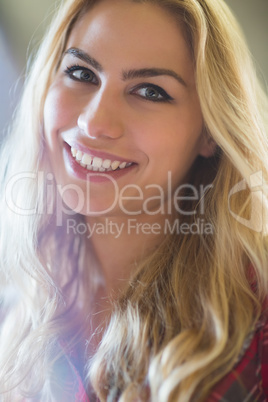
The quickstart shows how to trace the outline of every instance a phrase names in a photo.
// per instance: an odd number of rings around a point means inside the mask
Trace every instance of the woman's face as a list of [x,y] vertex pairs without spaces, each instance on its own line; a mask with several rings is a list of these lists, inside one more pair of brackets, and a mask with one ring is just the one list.
[[70,36],[59,68],[46,98],[44,113],[44,124],[48,155],[63,199],[70,208],[86,215],[97,213],[124,214],[138,215],[146,210],[163,212],[167,199],[179,184],[184,182],[190,168],[198,154],[209,157],[210,149],[202,134],[202,116],[195,86],[194,69],[189,50],[176,20],[159,6],[148,3],[140,4],[125,0],[104,0],[97,3],[75,26]]

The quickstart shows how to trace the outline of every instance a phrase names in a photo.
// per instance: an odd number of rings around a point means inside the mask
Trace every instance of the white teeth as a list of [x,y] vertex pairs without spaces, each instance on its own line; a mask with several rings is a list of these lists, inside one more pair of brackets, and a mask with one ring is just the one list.
[[132,163],[123,162],[117,161],[113,161],[113,162],[109,159],[104,159],[97,157],[93,157],[80,151],[73,147],[71,147],[71,153],[72,155],[80,165],[90,171],[103,172],[107,172],[114,171],[119,168],[119,169],[123,169],[132,165]]
[[76,158],[76,160],[81,161],[83,156],[83,153],[81,151],[77,151]]
[[90,155],[84,154],[82,159],[82,163],[84,163],[86,165],[91,165],[92,159],[92,157]]
[[111,160],[106,159],[106,160],[103,161],[102,166],[106,169],[110,168],[111,166]]
[[119,167],[120,163],[119,161],[114,161],[111,165],[112,170],[115,170]]
[[120,164],[119,167],[120,169],[124,169],[125,168],[127,163],[125,162],[124,162]]
[[72,147],[71,150],[73,157],[75,157],[77,153],[77,150],[76,149]]
[[94,156],[93,161],[92,163],[93,167],[100,168],[102,167],[102,159],[97,157],[95,157]]

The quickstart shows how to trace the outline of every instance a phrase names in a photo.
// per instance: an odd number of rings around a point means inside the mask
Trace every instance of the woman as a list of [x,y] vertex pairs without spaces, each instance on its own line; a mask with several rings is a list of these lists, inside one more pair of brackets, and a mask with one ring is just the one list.
[[267,139],[264,127],[267,101],[259,86],[247,51],[236,23],[222,0],[112,1],[67,0],[60,9],[40,49],[27,80],[23,98],[1,156],[3,215],[1,233],[2,328],[0,342],[0,390],[3,401],[32,400],[39,401],[148,400],[157,401],[246,400],[263,401],[268,394],[266,299],[268,289],[267,218]]

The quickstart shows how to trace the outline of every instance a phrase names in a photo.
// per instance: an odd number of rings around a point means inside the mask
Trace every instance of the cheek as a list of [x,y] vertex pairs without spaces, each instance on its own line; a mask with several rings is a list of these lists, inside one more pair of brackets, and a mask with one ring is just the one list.
[[161,154],[165,151],[172,154],[176,150],[177,153],[186,154],[195,148],[202,131],[203,123],[203,119],[199,103],[197,96],[193,94],[188,98],[183,100],[182,103],[171,107],[167,106],[159,114],[155,114],[151,119],[139,119],[139,132],[142,133],[141,140],[148,150]]
[[73,103],[68,92],[60,89],[56,86],[52,86],[47,95],[44,107],[44,127],[45,135],[48,145],[51,147],[58,133],[66,128],[74,126],[76,122],[75,110],[73,106]]
[[170,165],[174,164],[177,165],[183,160],[191,159],[197,155],[199,150],[202,130],[202,119],[196,119],[193,124],[194,117],[191,117],[192,121],[184,118],[180,119],[181,118],[170,119],[165,122],[158,121],[154,126],[150,126],[145,130],[139,129],[143,134],[140,139],[141,146],[150,157],[151,155],[151,161],[162,162],[161,164]]
[[148,178],[153,178],[158,183],[166,188],[165,183],[167,179],[168,171],[172,174],[173,192],[177,185],[184,181],[194,161],[198,155],[201,143],[202,129],[203,122],[201,113],[186,110],[175,114],[171,114],[164,120],[158,118],[154,125],[147,125],[147,131],[141,131],[144,135],[140,139],[140,145],[145,153],[148,157],[148,163],[147,168]]

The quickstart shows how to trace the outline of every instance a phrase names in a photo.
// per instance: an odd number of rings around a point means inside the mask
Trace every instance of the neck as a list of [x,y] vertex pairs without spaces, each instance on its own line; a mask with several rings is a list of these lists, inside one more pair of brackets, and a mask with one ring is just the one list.
[[134,272],[138,263],[152,252],[162,241],[165,235],[164,231],[166,219],[172,219],[164,215],[138,215],[140,216],[114,217],[87,217],[86,221],[89,232],[88,238],[91,244],[90,250],[93,250],[98,266],[101,270],[105,279],[107,293],[116,295],[126,284]]

